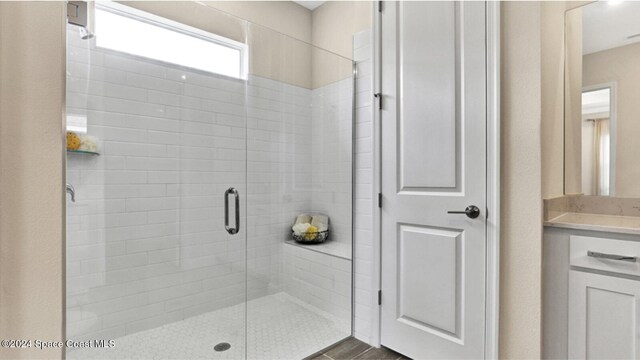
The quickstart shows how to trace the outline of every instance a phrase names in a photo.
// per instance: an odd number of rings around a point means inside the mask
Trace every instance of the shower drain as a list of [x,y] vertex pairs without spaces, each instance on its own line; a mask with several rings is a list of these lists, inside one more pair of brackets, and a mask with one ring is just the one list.
[[214,346],[214,350],[218,352],[226,351],[226,350],[230,349],[231,345],[228,343],[222,342],[224,343],[220,343]]

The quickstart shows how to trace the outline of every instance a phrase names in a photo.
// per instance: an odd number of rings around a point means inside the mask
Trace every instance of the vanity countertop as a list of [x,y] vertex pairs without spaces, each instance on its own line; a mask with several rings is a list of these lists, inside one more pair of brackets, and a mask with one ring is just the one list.
[[573,229],[610,232],[628,234],[635,234],[640,235],[640,217],[584,213],[578,213],[568,212],[544,222],[545,226]]

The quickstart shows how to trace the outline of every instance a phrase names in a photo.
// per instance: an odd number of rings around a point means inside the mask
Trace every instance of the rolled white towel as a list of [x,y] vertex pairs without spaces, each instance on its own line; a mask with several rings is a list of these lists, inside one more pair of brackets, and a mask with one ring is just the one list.
[[314,215],[311,222],[311,225],[316,227],[317,229],[318,227],[318,231],[324,231],[328,230],[329,226],[329,217],[325,215],[319,214],[318,215]]
[[292,228],[293,231],[295,235],[300,236],[307,232],[308,229],[311,225],[308,223],[302,223],[298,224],[295,224]]
[[301,214],[297,216],[294,226],[296,224],[300,224],[311,223],[312,219],[312,218],[310,215],[306,214]]

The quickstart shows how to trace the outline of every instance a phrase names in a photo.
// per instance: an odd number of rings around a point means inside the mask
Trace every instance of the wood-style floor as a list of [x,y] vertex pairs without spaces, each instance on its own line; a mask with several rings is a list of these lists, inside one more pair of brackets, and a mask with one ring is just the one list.
[[410,360],[409,358],[386,348],[376,348],[369,345],[356,339],[351,337],[340,342],[327,349],[307,357],[305,360],[349,360],[356,359],[379,360]]

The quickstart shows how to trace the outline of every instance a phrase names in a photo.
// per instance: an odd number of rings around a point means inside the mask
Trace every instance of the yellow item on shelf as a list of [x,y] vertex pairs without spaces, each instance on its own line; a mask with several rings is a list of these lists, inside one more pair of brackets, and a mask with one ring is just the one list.
[[318,228],[314,226],[309,226],[304,236],[305,239],[308,240],[315,240],[318,235]]
[[71,131],[67,131],[66,134],[66,145],[68,150],[78,150],[81,144],[81,140],[79,136]]

